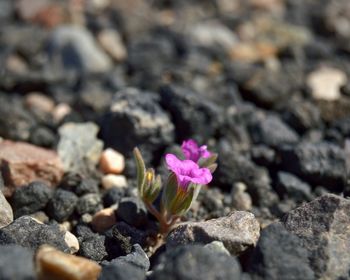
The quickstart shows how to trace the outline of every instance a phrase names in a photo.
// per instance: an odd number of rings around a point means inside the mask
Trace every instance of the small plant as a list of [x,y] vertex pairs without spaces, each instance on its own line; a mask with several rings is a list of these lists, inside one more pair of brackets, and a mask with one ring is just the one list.
[[[143,158],[138,148],[134,148],[134,154],[137,166],[137,182],[139,195],[142,200],[151,214],[154,215],[159,222],[159,233],[166,236],[173,226],[179,219],[183,215],[190,209],[192,203],[197,197],[200,190],[201,186],[210,183],[212,179],[212,174],[215,170],[217,166],[216,161],[218,155],[208,151],[205,145],[199,147],[194,140],[188,140],[183,142],[181,147],[184,159],[179,159],[175,154],[166,154],[165,159],[169,171],[169,175],[164,186],[163,186],[160,175],[156,175],[153,168],[146,168]],[[161,194],[160,205],[158,208],[153,204]]]

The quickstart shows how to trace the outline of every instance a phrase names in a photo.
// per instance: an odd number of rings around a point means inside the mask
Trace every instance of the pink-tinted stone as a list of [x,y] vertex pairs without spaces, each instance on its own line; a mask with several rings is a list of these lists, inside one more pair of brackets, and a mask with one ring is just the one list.
[[101,233],[107,230],[113,226],[116,222],[115,208],[106,208],[101,210],[94,215],[92,219],[91,224],[94,230]]
[[122,173],[125,167],[125,160],[123,155],[116,151],[110,148],[104,150],[101,156],[100,161],[100,167],[102,171],[106,174],[111,173],[115,174],[119,174]]
[[5,185],[4,196],[11,196],[15,189],[36,180],[42,181],[48,184],[49,186],[54,187],[59,183],[63,175],[63,166],[56,152],[54,151],[42,148],[29,144],[21,142],[14,142],[6,140],[0,142],[0,167]]

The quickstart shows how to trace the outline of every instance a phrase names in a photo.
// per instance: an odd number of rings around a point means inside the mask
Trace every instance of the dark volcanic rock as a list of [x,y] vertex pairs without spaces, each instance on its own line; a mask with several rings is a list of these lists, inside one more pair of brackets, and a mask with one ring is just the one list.
[[255,145],[251,150],[251,156],[254,162],[259,165],[268,167],[274,164],[274,163],[276,159],[276,153],[273,149],[268,147],[264,145]]
[[311,199],[311,187],[306,183],[302,181],[298,178],[290,173],[284,172],[280,171],[282,172],[278,172],[277,177],[277,185],[276,187],[277,191],[281,197],[288,198],[292,198],[297,202],[302,202],[306,200],[307,201]]
[[17,189],[13,195],[12,199],[12,203],[15,217],[19,217],[24,215],[28,215],[36,212],[44,208],[52,196],[53,191],[45,183],[39,182],[33,182],[28,185]]
[[326,279],[346,279],[349,277],[350,265],[350,230],[348,225],[350,224],[350,201],[341,197],[335,195],[327,194],[290,212],[284,217],[283,222],[286,229],[300,238],[302,246],[308,250],[311,266],[315,273],[317,279],[321,278]]
[[301,279],[310,280],[315,279],[313,270],[310,267],[308,256],[308,251],[302,247],[300,239],[295,235],[289,232],[279,223],[275,223],[262,230],[261,235],[256,247],[252,253],[248,269],[251,274],[253,279],[265,279],[278,280]]
[[162,105],[170,111],[176,127],[176,131],[178,139],[185,139],[194,136],[201,142],[205,141],[215,134],[217,129],[219,128],[223,121],[223,114],[222,109],[207,99],[202,97],[199,93],[196,93],[186,88],[175,86],[164,86],[161,90],[161,99]]
[[132,252],[124,256],[119,257],[111,261],[111,264],[131,264],[145,271],[146,272],[149,270],[150,266],[150,262],[148,257],[139,244],[134,244],[133,247]]
[[[132,150],[136,145],[140,148],[146,160],[152,159],[155,153],[171,143],[174,138],[174,127],[168,116],[157,103],[157,96],[148,92],[143,92],[134,88],[128,88],[116,93],[112,104],[109,111],[104,116],[101,126],[101,136],[107,146],[112,147],[119,151],[125,155],[131,155]],[[127,131],[127,137],[123,134]]]
[[98,279],[99,280],[117,280],[115,279],[122,280],[141,280],[146,279],[146,274],[144,270],[132,264],[128,263],[114,263],[106,265],[102,269],[102,271]]
[[345,156],[343,150],[339,147],[333,144],[326,142],[319,143],[302,143],[295,147],[285,147],[282,152],[282,163],[285,169],[300,176],[308,182],[315,185],[321,185],[333,191],[342,191],[344,186],[346,177]]
[[76,209],[77,213],[81,215],[88,213],[93,214],[97,212],[103,208],[102,206],[102,202],[99,194],[86,194],[79,198],[78,203],[77,201]]
[[276,116],[272,115],[267,115],[269,116],[264,117],[260,120],[254,125],[252,126],[251,131],[251,135],[254,142],[258,144],[264,144],[268,146],[274,147],[278,147],[284,144],[293,144],[297,143],[299,139],[298,134],[294,130],[284,123],[281,119]]
[[90,179],[82,179],[82,181],[77,185],[75,189],[75,193],[79,196],[90,193],[97,193],[99,192],[98,183],[96,180]]
[[0,252],[1,250],[0,259],[0,279],[5,280],[32,280],[36,279],[36,276],[33,259],[33,253],[31,250],[15,245],[0,245]]
[[105,245],[106,237],[102,235],[97,234],[93,234],[88,236],[84,238],[79,238],[80,248],[78,254],[78,255],[91,259],[95,261],[101,261],[108,256]]
[[155,280],[161,279],[178,280],[219,280],[240,279],[241,273],[240,265],[235,257],[229,256],[223,253],[218,253],[197,245],[192,245],[188,246],[182,246],[174,249],[166,253],[162,257],[159,264],[156,267],[153,274],[151,275],[150,279]]
[[[0,237],[3,233],[9,236],[14,240],[16,244],[36,250],[40,245],[47,244],[53,246],[60,250],[64,252],[70,252],[70,250],[66,243],[64,239],[64,233],[60,231],[59,227],[56,225],[49,225],[41,224],[36,221],[28,216],[22,216],[4,228],[0,229]],[[0,240],[0,245],[2,242]]]
[[278,199],[277,194],[272,189],[270,183],[270,178],[267,169],[256,165],[246,157],[231,150],[227,150],[218,153],[226,156],[218,158],[218,167],[214,177],[214,184],[230,189],[234,183],[241,182],[245,183],[247,187],[247,191],[252,197],[254,205],[268,206],[274,204]]
[[144,225],[147,223],[147,210],[145,206],[141,200],[137,198],[130,197],[128,198],[123,198],[120,202],[117,211],[117,215],[126,222],[131,225],[137,227]]
[[289,103],[286,108],[282,113],[282,118],[293,128],[300,133],[304,133],[306,131],[310,129],[318,128],[321,123],[321,117],[320,112],[317,106],[312,103],[305,100],[296,100]]
[[125,190],[122,188],[112,188],[108,190],[107,190],[105,194],[103,196],[103,202],[105,207],[109,207],[114,204],[119,203],[122,198],[123,198],[125,194]]
[[299,87],[302,82],[302,71],[293,65],[289,65],[284,69],[280,69],[280,71],[276,72],[268,70],[256,71],[249,76],[248,81],[243,85],[244,93],[243,97],[248,99],[252,101],[256,104],[263,107],[268,108],[273,108],[290,98],[290,93],[295,89]]
[[21,102],[19,98],[6,98],[6,95],[1,94],[0,99],[0,115],[2,116],[0,120],[0,135],[6,139],[17,140],[28,140],[30,136],[30,131],[35,124],[35,120],[31,114],[26,110]]
[[47,214],[52,218],[59,222],[62,222],[68,219],[71,214],[73,213],[78,200],[78,197],[72,192],[60,189],[58,189],[54,194],[47,207]]
[[123,248],[124,248],[126,253],[128,254],[131,252],[132,248],[131,249],[132,244],[139,244],[142,246],[145,244],[147,236],[144,231],[142,231],[122,221],[123,222],[117,222],[115,226],[112,229],[113,236],[117,241],[118,243],[123,244]]

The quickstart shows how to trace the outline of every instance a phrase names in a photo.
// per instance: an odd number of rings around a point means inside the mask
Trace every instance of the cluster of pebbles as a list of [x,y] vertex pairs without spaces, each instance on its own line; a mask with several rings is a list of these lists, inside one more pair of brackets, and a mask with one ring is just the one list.
[[[0,0],[0,280],[54,279],[92,280],[225,279],[259,280],[264,279],[350,279],[350,183],[348,175],[350,171],[350,8],[348,0],[306,1],[284,0],[155,0],[151,1],[133,0]],[[197,200],[178,226],[167,236],[162,246],[155,248],[157,222],[138,198],[132,149],[138,145],[148,166],[152,166],[164,177],[167,173],[162,156],[167,152],[177,152],[182,141],[192,138],[219,154],[217,169],[212,183],[201,190]]]

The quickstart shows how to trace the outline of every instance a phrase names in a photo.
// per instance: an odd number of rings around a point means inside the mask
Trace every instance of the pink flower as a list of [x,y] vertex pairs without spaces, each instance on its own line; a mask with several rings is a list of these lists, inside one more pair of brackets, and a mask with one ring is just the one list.
[[207,146],[205,145],[203,145],[199,147],[195,140],[190,139],[186,141],[183,141],[181,148],[184,155],[187,160],[191,160],[195,162],[199,162],[198,161],[201,157],[206,158],[210,157],[211,153],[207,150]]
[[175,173],[179,184],[182,188],[186,189],[190,183],[198,184],[203,185],[208,184],[212,179],[212,174],[208,168],[200,168],[197,163],[191,160],[182,160],[178,159],[175,155],[171,154],[167,154],[165,157],[168,167],[171,171]]

